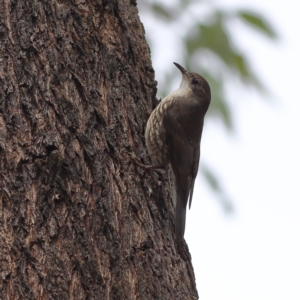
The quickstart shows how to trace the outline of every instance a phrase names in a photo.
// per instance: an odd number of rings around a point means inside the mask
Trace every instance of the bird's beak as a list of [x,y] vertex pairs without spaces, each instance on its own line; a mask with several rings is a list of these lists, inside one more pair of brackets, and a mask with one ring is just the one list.
[[179,64],[174,62],[175,66],[181,71],[182,75],[182,80],[180,86],[180,88],[184,88],[187,89],[189,85],[189,74],[187,70],[180,65]]
[[182,75],[187,75],[188,72],[184,69],[186,68],[184,68],[180,65],[178,63],[174,62],[174,65],[181,71]]

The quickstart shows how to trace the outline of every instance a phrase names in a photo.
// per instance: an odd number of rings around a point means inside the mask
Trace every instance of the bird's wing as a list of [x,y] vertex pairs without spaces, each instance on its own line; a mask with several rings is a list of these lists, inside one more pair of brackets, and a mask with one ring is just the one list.
[[194,157],[192,172],[192,178],[190,187],[189,202],[189,209],[190,209],[192,201],[194,185],[198,170],[199,163],[200,157],[200,145],[195,146]]
[[[200,143],[202,132],[203,122],[198,129],[194,128],[194,124],[190,125],[193,128],[186,128],[183,123],[187,123],[185,121],[180,119],[183,110],[187,111],[188,109],[191,110],[188,114],[192,115],[195,106],[188,107],[184,102],[184,108],[181,101],[176,101],[176,99],[168,109],[164,115],[163,122],[163,126],[166,132],[168,141],[167,142],[170,148],[171,158],[171,163],[173,168],[177,169],[178,174],[187,176],[191,178],[191,185],[189,186],[190,196],[190,207],[193,193],[194,182],[197,174],[200,156]],[[197,140],[191,140],[190,131],[194,132],[196,131]],[[198,117],[200,120],[201,116]]]
[[175,223],[175,231],[177,236],[182,237],[184,236],[185,224],[186,208],[191,188],[191,184],[192,180],[191,172],[193,165],[193,148],[190,143],[185,142],[175,136],[170,134],[168,138],[170,145],[170,160],[171,164],[175,177],[175,197],[176,202]]
[[[174,105],[169,107],[163,119],[164,127],[166,134],[166,139],[169,149],[171,166],[175,176],[176,199],[175,228],[176,235],[183,237],[185,226],[186,207],[189,198],[189,207],[191,206],[194,184],[198,169],[200,153],[200,143],[202,128],[198,130],[200,131],[196,134],[198,137],[196,141],[191,140],[190,132],[197,129],[183,126],[188,123],[181,119],[182,113],[182,108],[178,105]],[[185,110],[190,108],[184,107]]]
[[173,116],[173,111],[176,110],[172,108],[171,106],[164,116],[163,122],[164,128],[167,134],[172,135],[170,136],[175,137],[184,143],[189,143],[188,135],[187,135],[179,121]]
[[176,108],[170,107],[163,120],[166,133],[166,141],[169,148],[169,151],[171,166],[175,176],[174,193],[176,205],[175,214],[175,232],[178,237],[183,237],[185,229],[186,207],[190,192],[192,175],[193,163],[193,147],[188,138],[188,136],[181,124],[176,117],[177,115]]

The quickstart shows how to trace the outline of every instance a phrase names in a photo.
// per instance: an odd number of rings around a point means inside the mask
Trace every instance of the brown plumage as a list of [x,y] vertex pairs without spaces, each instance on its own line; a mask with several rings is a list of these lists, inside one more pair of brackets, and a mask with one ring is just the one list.
[[147,123],[145,136],[147,148],[153,163],[156,168],[161,168],[166,169],[171,167],[175,181],[171,184],[175,189],[173,193],[174,197],[173,201],[176,203],[175,224],[175,232],[178,237],[184,237],[185,225],[186,207],[189,198],[189,207],[191,206],[194,184],[198,169],[200,154],[200,144],[204,120],[205,115],[209,106],[211,98],[211,94],[209,85],[203,77],[196,73],[188,72],[178,64],[174,63],[182,73],[182,80],[179,88],[162,100],[152,113]]

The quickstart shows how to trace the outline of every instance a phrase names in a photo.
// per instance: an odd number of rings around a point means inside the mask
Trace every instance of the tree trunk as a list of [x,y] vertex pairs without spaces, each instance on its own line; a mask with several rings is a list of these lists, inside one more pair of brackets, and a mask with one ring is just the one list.
[[144,134],[146,122],[155,105],[156,83],[142,24],[139,19],[135,0],[102,1],[96,0],[46,0],[42,1],[20,0],[0,0],[0,221],[0,299],[177,299],[198,299],[194,276],[189,253],[185,243],[176,241],[174,231],[174,210],[168,191],[165,176],[155,171],[153,177],[134,163],[130,156],[134,154],[145,164],[151,164],[145,146]]

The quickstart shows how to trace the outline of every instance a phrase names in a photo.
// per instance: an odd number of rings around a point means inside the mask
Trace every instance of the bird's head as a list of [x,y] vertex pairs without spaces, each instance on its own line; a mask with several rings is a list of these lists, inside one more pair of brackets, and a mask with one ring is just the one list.
[[194,96],[204,98],[210,101],[211,97],[211,94],[210,87],[207,81],[200,75],[196,73],[186,71],[182,66],[177,63],[174,62],[175,66],[181,71],[182,75],[182,80],[180,85],[180,89],[181,89],[191,92]]

